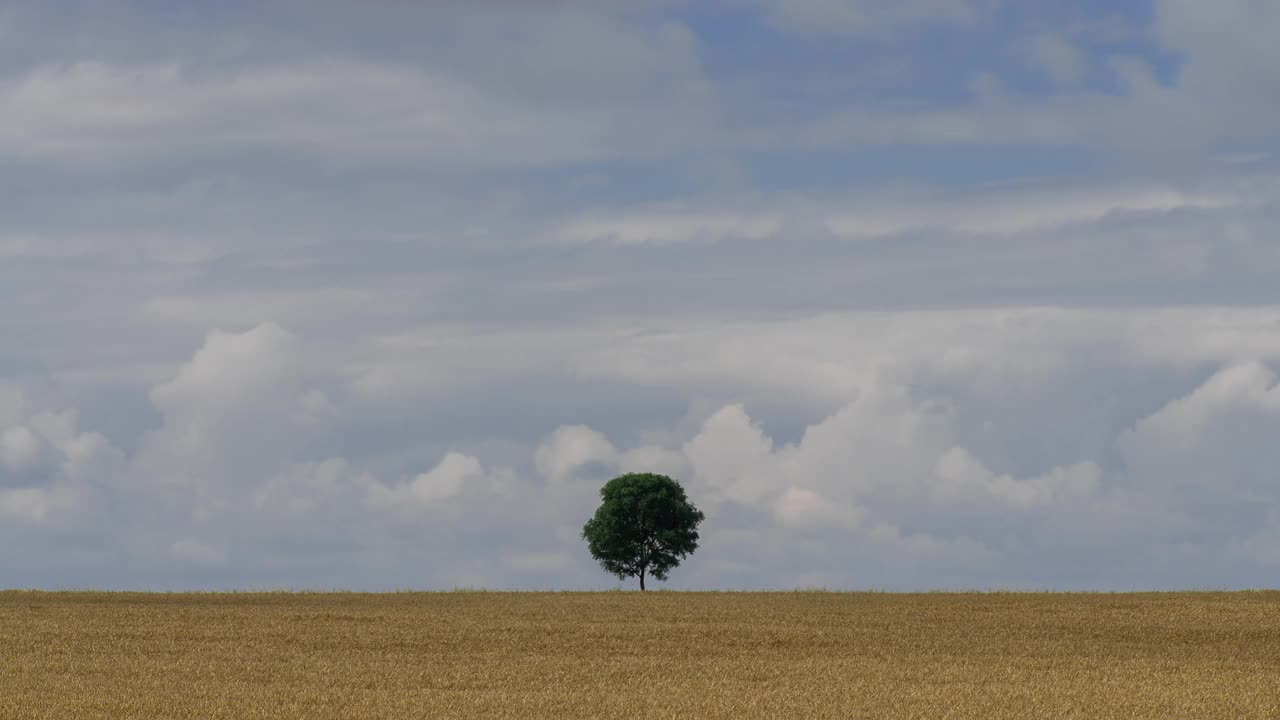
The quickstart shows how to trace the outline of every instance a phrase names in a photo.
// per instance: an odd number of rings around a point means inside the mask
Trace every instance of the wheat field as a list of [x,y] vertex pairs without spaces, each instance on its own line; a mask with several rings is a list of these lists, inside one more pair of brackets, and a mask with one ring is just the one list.
[[1006,593],[928,594],[795,592],[791,593],[510,593],[486,592],[365,594],[153,594],[0,592],[0,718],[159,718],[888,718],[1280,718],[1280,592],[1111,594]]

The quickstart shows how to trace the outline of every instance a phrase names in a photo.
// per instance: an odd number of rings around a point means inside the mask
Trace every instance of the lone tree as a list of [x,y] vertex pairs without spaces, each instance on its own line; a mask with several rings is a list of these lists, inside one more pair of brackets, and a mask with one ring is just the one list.
[[699,535],[696,529],[705,516],[687,500],[683,489],[678,482],[665,475],[628,473],[609,480],[601,490],[602,504],[583,528],[582,537],[588,541],[590,552],[604,570],[622,580],[629,576],[639,576],[641,591],[645,589],[646,573],[662,581],[666,580],[669,571],[677,566],[682,559],[696,550]]

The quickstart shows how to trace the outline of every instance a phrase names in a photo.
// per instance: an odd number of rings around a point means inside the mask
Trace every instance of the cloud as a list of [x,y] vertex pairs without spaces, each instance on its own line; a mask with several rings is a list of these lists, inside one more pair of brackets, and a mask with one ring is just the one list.
[[751,504],[776,494],[782,481],[773,467],[774,462],[772,441],[749,419],[742,405],[733,405],[721,409],[706,419],[697,435],[683,446],[683,450],[691,469],[695,486],[708,491],[710,502],[729,501]]
[[7,426],[15,424],[22,418],[25,403],[23,393],[17,388],[0,385],[0,424]]
[[18,472],[33,466],[40,454],[40,445],[37,436],[28,428],[19,426],[8,428],[0,437],[0,458],[11,472]]
[[[921,569],[946,561],[961,563],[973,577],[1001,577],[1000,564],[1014,562],[1024,552],[1015,542],[1059,547],[1054,553],[1095,552],[1100,543],[1114,555],[1113,564],[1093,560],[1094,582],[1122,582],[1123,568],[1154,555],[1161,566],[1190,551],[1183,538],[1200,537],[1194,553],[1226,553],[1246,563],[1274,563],[1275,507],[1280,500],[1261,468],[1275,467],[1266,438],[1273,434],[1274,374],[1257,364],[1224,368],[1181,399],[1173,401],[1111,438],[1124,463],[1105,467],[1103,457],[1056,466],[1027,478],[993,471],[958,439],[964,417],[883,387],[807,428],[797,443],[777,445],[736,405],[713,413],[683,449],[690,469],[685,481],[695,502],[707,507],[718,528],[710,535],[723,542],[729,530],[759,533],[759,542],[803,549],[805,537],[816,533],[838,557],[843,547],[878,546],[877,573],[893,574],[895,568]],[[1052,584],[1050,578],[1025,569],[1021,586],[1032,576]],[[1224,568],[1197,574],[1202,578],[1223,577]],[[758,511],[745,514],[733,511],[726,501]],[[1191,486],[1216,494],[1212,500],[1188,490]]]
[[[564,510],[586,513],[597,499],[601,478],[620,474],[652,472],[677,477],[682,476],[689,467],[688,454],[678,449],[652,444],[621,451],[602,433],[584,425],[558,427],[537,445],[533,453],[533,467],[546,482],[546,499]],[[568,542],[577,543],[575,532]]]
[[324,503],[338,498],[349,488],[357,484],[369,486],[372,481],[367,477],[352,479],[352,470],[347,461],[340,458],[332,458],[323,461],[295,463],[283,472],[269,479],[255,490],[253,498],[255,509],[260,512],[268,511],[288,513],[294,515],[307,515],[319,509]]
[[509,471],[487,472],[477,458],[453,452],[445,456],[435,468],[397,485],[389,486],[376,481],[368,483],[367,500],[369,507],[378,510],[424,508],[437,508],[464,494],[504,494],[511,479]]
[[576,220],[557,232],[556,236],[575,243],[586,243],[603,240],[621,245],[656,244],[717,240],[727,236],[758,239],[774,236],[781,229],[782,217],[775,214],[728,214],[672,213],[659,212],[617,217],[605,217]]
[[[1165,0],[1154,4],[1151,28],[1136,28],[1128,34],[1155,40],[1155,46],[1131,39],[1117,42],[1094,29],[1077,34],[1098,45],[1089,49],[1067,37],[1072,25],[1031,13],[1026,24],[1006,33],[995,29],[1009,19],[997,12],[999,3],[919,2],[878,5],[844,0],[790,0],[773,3],[771,19],[779,27],[823,33],[867,35],[928,24],[985,30],[985,43],[1023,56],[1054,79],[1055,93],[1019,91],[1020,74],[1005,67],[968,67],[967,79],[974,89],[964,100],[944,92],[914,97],[908,102],[869,102],[861,97],[839,109],[825,107],[818,120],[800,130],[795,127],[765,129],[755,135],[765,144],[794,147],[798,136],[812,149],[855,146],[1000,147],[1023,146],[1072,147],[1125,156],[1128,165],[1167,168],[1169,156],[1203,159],[1225,143],[1266,143],[1280,107],[1280,98],[1263,79],[1276,54],[1260,29],[1268,27],[1276,10],[1263,0],[1230,0],[1207,10],[1191,0]],[[951,68],[929,65],[934,74],[947,77]],[[1076,21],[1085,26],[1102,24],[1101,17]],[[1170,54],[1178,55],[1176,72],[1169,70]],[[1052,23],[1056,32],[1042,31]]]
[[1086,54],[1070,42],[1062,37],[1051,33],[1042,33],[1030,42],[1028,51],[1031,61],[1047,72],[1055,82],[1059,88],[1069,88],[1078,85],[1084,78],[1089,69],[1089,60]]
[[[0,109],[8,120],[0,130],[0,154],[16,160],[85,169],[144,168],[269,152],[296,159],[314,158],[338,167],[431,165],[451,174],[505,168],[525,169],[614,158],[663,156],[689,148],[707,134],[709,117],[694,36],[679,23],[631,23],[571,6],[522,17],[476,10],[432,13],[427,23],[443,35],[413,61],[379,57],[368,48],[301,50],[259,27],[247,40],[294,51],[232,58],[199,44],[168,58],[68,58],[0,74]],[[504,37],[504,60],[500,63],[468,41],[489,42]]]
[[[100,53],[23,67],[0,79],[0,108],[10,120],[0,132],[0,152],[14,159],[70,167],[135,168],[263,153],[341,168],[416,167],[452,174],[528,169],[610,161],[669,160],[698,155],[895,144],[1088,147],[1138,158],[1159,150],[1203,153],[1222,141],[1264,137],[1279,106],[1264,88],[1271,50],[1257,30],[1274,10],[1256,0],[1234,0],[1209,13],[1180,0],[1156,3],[1153,33],[1162,48],[1084,48],[1061,32],[1046,33],[1040,12],[1008,29],[998,1],[912,0],[889,4],[850,0],[760,0],[752,18],[788,31],[886,39],[901,28],[929,27],[983,33],[983,43],[1017,52],[1053,76],[1060,92],[1050,97],[1010,92],[991,67],[968,67],[966,81],[980,87],[968,99],[937,91],[906,99],[891,93],[846,103],[832,90],[797,115],[769,107],[736,107],[739,88],[767,81],[770,98],[796,82],[747,63],[739,74],[712,72],[703,58],[736,57],[733,44],[704,48],[679,2],[641,12],[564,3],[532,14],[481,8],[403,7],[382,16],[330,6],[326,16],[364,30],[381,22],[386,53],[360,44],[280,39],[263,23],[240,34],[241,57],[227,51],[230,40],[208,41],[176,55]],[[434,40],[410,53],[392,51],[411,41],[389,25],[396,18],[425,19]],[[876,61],[899,66],[894,52],[915,54],[914,61],[949,77],[955,63],[930,53],[888,45]],[[688,234],[690,222],[721,226],[724,218],[679,219],[642,229],[641,238]],[[1185,54],[1185,68],[1171,81],[1160,67],[1159,49]],[[823,67],[816,86],[839,88],[839,74]],[[503,61],[487,47],[501,41]],[[144,25],[151,19],[137,13],[128,19]]]
[[1227,368],[1218,372],[1190,395],[1171,402],[1155,414],[1144,419],[1135,429],[1136,434],[1152,437],[1160,437],[1177,446],[1185,446],[1200,436],[1205,426],[1234,411],[1256,410],[1264,415],[1280,414],[1280,388],[1276,388],[1276,375],[1261,363],[1250,363]]
[[[830,313],[790,320],[729,323],[687,323],[678,330],[615,337],[578,357],[578,367],[591,374],[643,384],[709,388],[716,386],[751,387],[759,393],[774,392],[815,401],[851,398],[885,380],[966,378],[971,383],[983,377],[1008,383],[1044,379],[1074,368],[1081,353],[1091,353],[1104,365],[1136,364],[1183,369],[1235,362],[1247,358],[1280,360],[1276,307],[1257,307],[1109,308],[1020,307],[959,310],[913,310]],[[770,348],[768,353],[752,352],[757,348]]]
[[785,491],[779,500],[776,512],[781,525],[798,529],[826,529],[832,527],[840,529],[850,529],[856,527],[866,512],[861,508],[856,506],[841,508],[815,492],[793,487]]
[[1265,80],[1280,58],[1280,52],[1268,39],[1267,28],[1280,21],[1280,9],[1264,0],[1228,0],[1208,6],[1188,0],[1158,0],[1155,4],[1155,30],[1168,48],[1185,54],[1187,60],[1179,82],[1189,99],[1206,104],[1219,124],[1251,137],[1271,136],[1275,119],[1280,115],[1280,90]]
[[163,419],[163,425],[140,439],[139,463],[146,468],[148,476],[162,482],[213,488],[226,483],[234,484],[270,475],[279,468],[280,456],[294,451],[312,422],[326,411],[324,398],[316,388],[308,387],[300,339],[274,323],[264,323],[242,333],[210,332],[202,348],[171,379],[154,387],[148,395]]
[[932,498],[938,503],[969,502],[974,500],[993,501],[1015,508],[1028,508],[1047,505],[1065,498],[1090,496],[1099,488],[1101,472],[1094,462],[1086,462],[1064,468],[1058,467],[1043,475],[1025,480],[1019,480],[1007,474],[998,476],[989,470],[965,448],[954,447],[938,458],[935,468],[935,475],[938,481],[931,489]]
[[536,450],[534,460],[538,472],[552,483],[563,483],[571,479],[577,470],[595,464],[616,467],[618,460],[618,451],[604,435],[583,425],[558,427]]
[[867,0],[772,0],[767,5],[768,18],[775,25],[785,30],[846,35],[860,35],[881,32],[907,26],[923,24],[968,24],[978,21],[984,7],[994,4],[967,0],[910,0],[889,4],[872,2]]
[[186,295],[171,295],[151,297],[138,308],[139,314],[148,319],[156,319],[184,324],[199,329],[228,326],[251,327],[259,323],[264,316],[273,318],[292,327],[308,324],[320,312],[329,319],[344,314],[351,315],[360,313],[376,301],[373,293],[362,289],[333,289],[253,292],[249,291],[219,293],[200,296]]
[[[605,479],[622,472],[654,470],[679,478],[708,517],[705,548],[689,564],[686,586],[786,586],[808,582],[906,587],[995,584],[1076,586],[1124,582],[1124,572],[1148,553],[1158,554],[1150,568],[1174,567],[1188,537],[1203,536],[1196,553],[1229,553],[1233,560],[1216,571],[1159,577],[1244,579],[1268,561],[1275,530],[1267,512],[1279,500],[1257,468],[1270,467],[1274,374],[1262,360],[1233,365],[1227,358],[1261,347],[1259,329],[1276,316],[1260,310],[1092,311],[1058,309],[856,315],[685,331],[678,345],[699,363],[668,357],[645,383],[664,386],[711,372],[762,406],[767,378],[788,398],[807,386],[836,405],[809,404],[811,418],[786,439],[764,428],[776,416],[739,402],[711,407],[682,434],[655,434],[628,446],[587,425],[562,425],[503,464],[485,460],[485,451],[444,450],[433,459],[371,464],[336,454],[332,445],[302,442],[324,428],[297,420],[315,373],[306,363],[308,340],[269,323],[238,333],[215,333],[151,392],[162,422],[127,456],[94,433],[79,430],[75,412],[24,411],[17,421],[55,457],[52,481],[0,490],[0,511],[32,527],[94,529],[90,506],[111,510],[129,528],[107,547],[143,567],[251,574],[314,559],[307,546],[324,547],[340,568],[373,584],[389,582],[421,551],[438,555],[430,583],[511,582],[537,574],[543,583],[589,585],[594,577],[577,535]],[[1109,437],[1076,453],[1027,454],[1025,437],[1051,441],[1058,426],[1034,415],[1048,405],[1065,415],[1080,412],[1064,400],[1089,373],[1132,366],[1185,378],[1223,361],[1222,368],[1145,410],[1141,400],[1119,414],[1098,414]],[[782,376],[734,373],[736,347],[774,347],[778,354],[802,358]],[[1053,562],[1069,564],[1102,548],[1112,557],[1089,577],[1050,577]],[[349,395],[336,390],[326,405],[336,419],[350,416]],[[1094,356],[1093,370],[1064,361],[1086,348],[1112,348]],[[831,394],[829,380],[841,366],[853,370],[843,391]],[[160,452],[187,436],[201,440],[173,456]],[[492,541],[462,551],[467,533],[485,533]],[[787,336],[807,338],[803,352],[787,352]],[[180,458],[187,485],[168,474]],[[255,445],[244,433],[266,433],[271,441]],[[1021,407],[1006,400],[1029,392],[1032,401]],[[1117,382],[1116,391],[1129,398],[1132,383]],[[466,568],[496,567],[482,578]],[[625,344],[613,349],[640,358]]]
[[1152,587],[1261,584],[1276,574],[1275,370],[1280,364],[1278,219],[1271,4],[1156,2],[1151,17],[1132,8],[1005,8],[1002,3],[764,1],[714,8],[727,21],[710,30],[701,4],[544,3],[535,11],[454,3],[320,4],[293,18],[288,7],[243,6],[209,17],[74,2],[0,12],[6,48],[0,70],[1,293],[6,301],[0,371],[0,531],[12,553],[0,571],[27,584],[151,587],[599,587],[604,581],[578,537],[606,479],[622,472],[661,472],[680,479],[707,514],[703,547],[672,580],[676,587]]
[[[21,407],[24,403],[15,401],[6,423],[0,423],[0,513],[24,523],[39,526],[74,526],[93,517],[94,510],[100,509],[103,494],[119,487],[126,475],[126,456],[100,433],[79,431],[77,413],[73,410],[57,412],[43,411],[28,416]],[[14,397],[21,401],[21,395],[15,392]]]
[[804,204],[774,197],[774,208],[761,208],[761,198],[742,198],[740,207],[702,208],[652,207],[576,219],[549,232],[552,240],[567,243],[607,242],[621,245],[735,242],[778,240],[817,226],[840,238],[855,240],[887,239],[908,235],[937,237],[963,235],[1007,237],[1088,227],[1119,220],[1158,222],[1162,218],[1180,212],[1234,211],[1268,202],[1254,190],[1235,182],[1202,183],[1200,187],[1185,187],[1148,180],[1059,186],[1040,188],[1032,186],[966,191],[889,190],[837,197],[814,196]]
[[1260,509],[1280,500],[1269,471],[1280,458],[1270,440],[1280,427],[1280,391],[1274,371],[1259,361],[1224,367],[1187,395],[1169,402],[1157,411],[1141,420],[1122,438],[1121,447],[1130,470],[1148,484],[1170,481],[1216,493],[1220,499],[1262,503]]
[[[771,551],[785,553],[804,549],[813,537],[844,543],[873,545],[886,555],[879,562],[909,566],[950,560],[966,568],[985,561],[988,551],[968,536],[944,538],[899,528],[894,518],[872,511],[876,493],[887,488],[906,488],[927,478],[928,462],[918,462],[913,456],[930,452],[910,428],[920,423],[913,410],[902,406],[903,419],[879,414],[893,401],[870,398],[808,428],[799,443],[778,445],[747,415],[744,405],[727,405],[706,417],[692,438],[675,448],[650,446],[620,451],[602,434],[582,426],[560,428],[537,450],[547,472],[549,457],[575,457],[574,467],[586,469],[588,457],[596,468],[587,477],[598,483],[617,472],[635,470],[621,458],[664,455],[675,476],[682,479],[693,501],[709,515],[704,542],[713,558],[698,567],[701,578],[748,570],[739,557],[767,558]],[[866,436],[862,422],[885,421],[888,434],[900,437],[896,446],[880,448],[879,458],[867,456],[866,449],[884,444],[884,436]],[[776,579],[781,587],[803,579],[779,567]],[[593,484],[583,483],[584,492],[595,489]]]
[[0,512],[12,519],[37,524],[45,522],[51,514],[72,510],[78,505],[79,497],[75,491],[68,488],[19,488],[15,489],[0,489]]
[[[12,134],[0,140],[9,155],[115,159],[143,153],[170,153],[180,150],[189,138],[200,137],[204,149],[287,147],[298,151],[385,154],[408,143],[444,154],[461,139],[458,115],[476,114],[499,119],[501,109],[451,81],[405,68],[375,66],[354,61],[322,60],[309,63],[244,70],[229,74],[193,73],[176,64],[128,66],[88,61],[40,68],[8,83],[0,93],[0,107],[6,107]],[[352,132],[371,123],[381,126],[378,133]],[[358,102],[347,102],[349,91],[361,94]]]
[[197,540],[188,538],[175,542],[170,548],[170,554],[177,560],[198,565],[220,565],[225,563],[227,558],[224,550]]
[[298,339],[274,323],[265,323],[243,333],[214,332],[209,334],[204,345],[173,379],[155,388],[151,393],[151,399],[158,409],[170,415],[179,415],[200,411],[232,411],[242,408],[250,398],[257,399],[273,391],[288,381],[299,356]]

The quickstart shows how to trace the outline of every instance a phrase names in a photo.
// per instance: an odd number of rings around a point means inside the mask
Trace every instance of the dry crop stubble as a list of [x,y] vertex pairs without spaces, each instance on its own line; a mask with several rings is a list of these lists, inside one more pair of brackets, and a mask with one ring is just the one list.
[[4,718],[671,718],[1110,718],[1280,718],[1280,592],[1119,594],[639,593],[156,594],[4,592],[0,596],[0,716]]

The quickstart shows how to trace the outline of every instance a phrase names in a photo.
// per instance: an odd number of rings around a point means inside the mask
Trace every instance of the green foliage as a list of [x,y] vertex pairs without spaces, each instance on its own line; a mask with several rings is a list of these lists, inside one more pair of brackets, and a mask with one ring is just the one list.
[[601,490],[602,504],[583,528],[582,537],[588,541],[590,552],[604,570],[622,579],[633,576],[639,577],[642,591],[646,574],[665,581],[670,570],[696,549],[699,536],[696,528],[705,516],[688,501],[683,489],[678,482],[665,475],[629,473],[610,480]]

